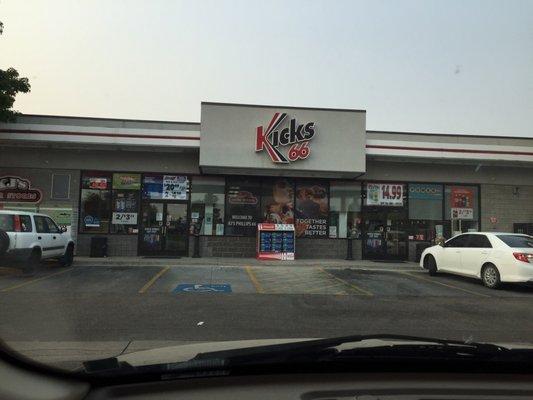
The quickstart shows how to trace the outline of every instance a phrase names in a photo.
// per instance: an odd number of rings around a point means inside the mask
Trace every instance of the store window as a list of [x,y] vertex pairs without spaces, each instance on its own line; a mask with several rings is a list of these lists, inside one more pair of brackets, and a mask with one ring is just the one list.
[[301,237],[315,237],[328,238],[328,225],[329,203],[328,199],[329,193],[329,186],[327,182],[321,181],[301,181],[296,183],[295,190],[295,224],[296,236]]
[[349,237],[356,238],[360,238],[361,234],[361,187],[359,183],[349,182],[331,182],[330,187],[329,218],[329,237],[334,238],[345,238]]
[[261,185],[258,179],[242,177],[227,178],[226,183],[226,224],[225,231],[226,235],[243,236],[256,236],[256,226],[260,218],[260,205]]
[[443,237],[445,223],[442,221],[443,217],[443,209],[444,189],[442,184],[436,184],[413,183],[408,185],[409,222],[410,226],[409,235],[409,240],[425,242],[432,242],[438,237]]
[[138,234],[138,229],[139,202],[141,183],[141,175],[132,173],[113,173],[112,212],[112,219],[111,232],[122,234]]
[[191,225],[197,223],[200,228],[199,235],[224,235],[224,212],[225,190],[225,179],[214,177],[195,177],[192,179],[191,202]]
[[111,221],[111,178],[110,174],[95,172],[84,172],[82,175],[82,184],[80,206],[80,232],[103,233],[108,233]]
[[281,224],[294,224],[294,183],[292,180],[283,178],[277,178],[275,179],[265,179],[262,184],[261,207],[261,218],[262,222]]
[[451,237],[462,232],[470,232],[479,230],[479,204],[478,200],[479,189],[477,186],[445,185],[445,201],[444,210],[445,220],[450,221],[451,225]]

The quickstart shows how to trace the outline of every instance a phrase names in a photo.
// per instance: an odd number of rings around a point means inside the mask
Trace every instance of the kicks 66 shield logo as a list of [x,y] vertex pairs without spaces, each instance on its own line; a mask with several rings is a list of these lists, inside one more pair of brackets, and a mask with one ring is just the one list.
[[[299,124],[295,118],[289,120],[286,113],[275,113],[267,127],[261,126],[256,127],[256,141],[255,152],[266,151],[269,156],[274,163],[288,163],[309,157],[311,150],[309,146],[309,141],[315,136],[315,122],[308,122],[304,124]],[[280,150],[280,147],[288,147],[285,151]]]

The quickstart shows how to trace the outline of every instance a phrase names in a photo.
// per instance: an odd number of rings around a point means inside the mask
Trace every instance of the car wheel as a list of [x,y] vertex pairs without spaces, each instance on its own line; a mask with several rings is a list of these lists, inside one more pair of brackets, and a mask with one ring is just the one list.
[[482,273],[482,278],[483,284],[487,287],[493,289],[498,289],[501,285],[501,281],[499,272],[497,268],[493,264],[489,264],[483,268]]
[[74,249],[72,245],[69,245],[66,250],[65,253],[60,260],[61,266],[65,267],[69,267],[72,265],[74,256]]
[[33,273],[36,268],[40,265],[41,259],[41,251],[38,249],[33,249],[27,261],[24,266],[24,271],[27,273]]
[[4,230],[0,230],[0,256],[5,254],[7,251],[9,247],[10,239],[8,235]]
[[437,264],[435,258],[431,255],[429,255],[425,258],[424,262],[425,260],[426,267],[430,276],[432,276],[436,275],[438,271]]

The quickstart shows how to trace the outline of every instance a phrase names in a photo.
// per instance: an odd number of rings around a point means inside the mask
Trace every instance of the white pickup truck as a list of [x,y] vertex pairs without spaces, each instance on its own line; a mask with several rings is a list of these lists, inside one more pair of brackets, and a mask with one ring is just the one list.
[[74,250],[74,243],[70,235],[64,231],[47,215],[29,212],[6,210],[0,210],[0,262],[11,260],[22,261],[26,267],[32,268],[38,265],[42,259],[58,259],[63,266],[69,266],[73,264]]

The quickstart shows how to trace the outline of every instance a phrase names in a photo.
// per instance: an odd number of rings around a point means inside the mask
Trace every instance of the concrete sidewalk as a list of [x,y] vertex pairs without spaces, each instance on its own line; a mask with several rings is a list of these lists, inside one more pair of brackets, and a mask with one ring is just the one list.
[[155,258],[133,257],[108,257],[104,258],[76,257],[74,262],[74,266],[208,266],[227,267],[244,266],[252,266],[256,267],[267,266],[294,267],[313,267],[371,269],[392,269],[411,270],[420,268],[417,263],[409,262],[376,262],[368,260],[356,260],[320,259],[305,259],[290,261],[258,260],[254,258],[217,258],[213,257],[199,258],[192,258],[188,257],[178,258]]

